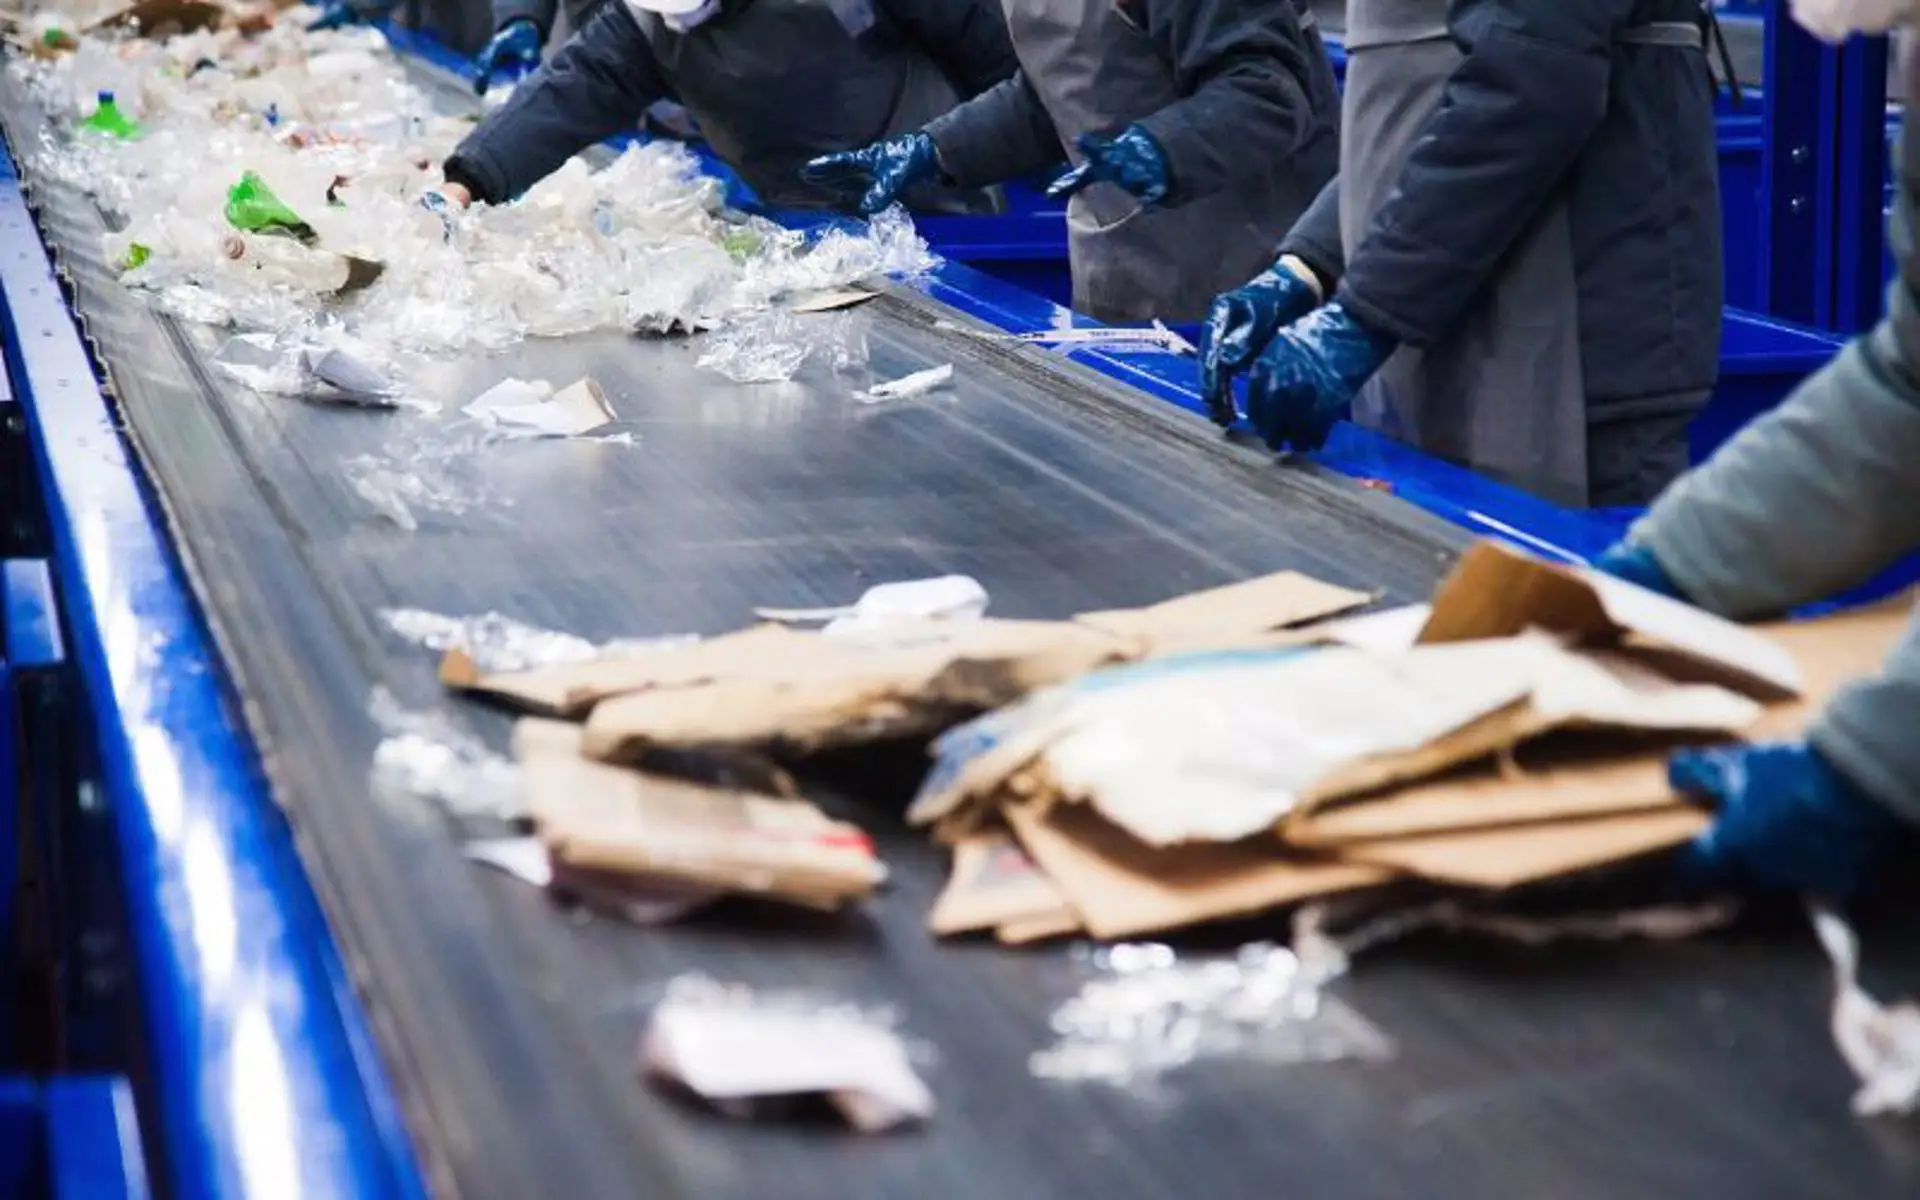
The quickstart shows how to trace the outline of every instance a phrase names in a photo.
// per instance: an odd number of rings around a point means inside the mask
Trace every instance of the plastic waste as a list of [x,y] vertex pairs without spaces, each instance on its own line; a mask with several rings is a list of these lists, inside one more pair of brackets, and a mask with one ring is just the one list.
[[235,228],[246,232],[284,234],[308,246],[319,239],[314,229],[284,204],[255,172],[247,171],[228,191],[225,213],[228,222]]
[[864,391],[855,393],[855,399],[861,403],[869,404],[919,396],[948,385],[953,378],[954,368],[951,363],[938,366],[913,373],[901,378],[877,385]]
[[121,111],[112,92],[102,90],[98,95],[95,110],[79,124],[84,131],[124,140],[136,138],[143,134],[142,126]]

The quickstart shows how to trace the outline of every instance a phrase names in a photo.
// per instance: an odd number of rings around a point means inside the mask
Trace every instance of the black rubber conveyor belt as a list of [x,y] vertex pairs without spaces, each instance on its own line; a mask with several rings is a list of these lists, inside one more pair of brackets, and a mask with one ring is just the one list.
[[[498,359],[448,363],[438,380],[448,417],[328,410],[247,392],[207,368],[218,335],[155,317],[100,262],[100,217],[81,197],[49,185],[33,197],[179,540],[266,762],[380,1034],[407,1119],[438,1191],[470,1197],[1075,1197],[1845,1195],[1914,1195],[1915,1168],[1846,1114],[1847,1079],[1821,1028],[1827,980],[1807,942],[1766,936],[1679,947],[1508,948],[1418,943],[1369,965],[1354,1003],[1400,1043],[1392,1064],[1292,1068],[1217,1061],[1177,1079],[1170,1107],[1121,1093],[1063,1088],[1030,1077],[1026,1057],[1045,1042],[1047,1015],[1080,978],[1063,952],[934,945],[920,926],[944,870],[943,855],[897,824],[905,776],[874,772],[831,802],[873,830],[896,882],[862,917],[781,923],[723,908],[661,931],[572,918],[532,890],[462,860],[451,824],[369,798],[366,769],[379,736],[368,697],[385,686],[407,707],[437,707],[498,743],[503,720],[440,696],[429,656],[386,635],[377,614],[401,606],[459,615],[495,611],[595,638],[726,630],[760,604],[841,603],[881,580],[963,571],[984,581],[1000,614],[1042,616],[1137,602],[1286,566],[1408,600],[1424,595],[1460,544],[1459,535],[1389,497],[1223,445],[1203,423],[1064,362],[935,329],[940,307],[898,291],[857,312],[881,379],[949,360],[958,370],[951,395],[872,409],[851,404],[844,381],[809,372],[791,384],[742,388],[696,366],[693,344],[608,337],[529,343]],[[942,1057],[930,1075],[943,1108],[924,1132],[862,1141],[814,1127],[740,1125],[672,1103],[634,1080],[634,1042],[652,991],[682,971],[894,1005]],[[600,379],[639,445],[460,443],[457,405],[504,375]],[[398,462],[465,502],[458,514],[415,504],[417,531],[396,528],[350,487],[348,463],[363,456]],[[5,117],[16,136],[34,116],[9,95]]]

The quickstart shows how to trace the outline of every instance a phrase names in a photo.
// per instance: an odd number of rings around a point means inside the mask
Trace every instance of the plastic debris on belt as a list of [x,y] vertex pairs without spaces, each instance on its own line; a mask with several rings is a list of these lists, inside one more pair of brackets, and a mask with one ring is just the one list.
[[[420,195],[441,183],[440,164],[472,126],[470,119],[437,112],[375,30],[306,33],[296,12],[265,33],[203,32],[156,42],[82,36],[77,51],[49,62],[14,61],[54,120],[31,157],[33,171],[84,188],[124,226],[108,237],[107,254],[129,286],[148,291],[159,308],[187,321],[279,334],[325,328],[354,339],[374,361],[397,354],[439,355],[601,330],[671,333],[713,328],[767,310],[779,299],[841,287],[872,275],[925,270],[933,261],[902,209],[881,215],[863,232],[835,228],[814,240],[763,220],[722,211],[723,190],[684,147],[665,142],[632,147],[600,171],[575,158],[512,204],[440,215],[420,207]],[[244,229],[228,217],[229,191],[250,173],[247,202],[262,190],[312,232],[312,240]],[[104,91],[141,132],[125,139],[79,129]]]

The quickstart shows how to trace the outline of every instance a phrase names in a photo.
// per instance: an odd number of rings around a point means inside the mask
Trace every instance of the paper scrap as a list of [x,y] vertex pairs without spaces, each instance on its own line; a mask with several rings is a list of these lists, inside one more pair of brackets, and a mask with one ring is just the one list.
[[537,837],[515,837],[478,840],[467,843],[463,849],[465,856],[472,861],[490,866],[536,887],[545,888],[553,882],[553,873],[546,847]]
[[577,437],[592,433],[615,420],[611,407],[598,383],[588,377],[556,392],[545,382],[511,378],[496,384],[466,406],[464,411],[507,432],[524,437]]
[[914,397],[927,393],[949,384],[954,374],[953,364],[945,364],[913,373],[901,378],[876,385],[870,389],[853,394],[857,402],[868,404]]
[[655,1009],[641,1045],[642,1063],[651,1073],[676,1081],[726,1112],[752,1113],[738,1106],[757,1099],[807,1095],[823,1095],[857,1131],[870,1134],[933,1116],[934,1096],[916,1072],[899,1035],[876,1020],[839,1009],[808,1005],[804,1000],[757,996],[739,987],[725,987],[699,977],[681,977],[670,986],[667,996]]

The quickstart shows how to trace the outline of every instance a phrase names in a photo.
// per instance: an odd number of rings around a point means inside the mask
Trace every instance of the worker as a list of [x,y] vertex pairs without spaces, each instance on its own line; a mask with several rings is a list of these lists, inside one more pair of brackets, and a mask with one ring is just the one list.
[[1723,288],[1713,85],[1704,52],[1709,17],[1700,0],[1348,0],[1341,174],[1282,243],[1272,271],[1215,303],[1203,341],[1202,383],[1216,421],[1233,420],[1232,375],[1249,370],[1245,416],[1274,449],[1316,450],[1349,407],[1356,422],[1565,505],[1643,504],[1688,465],[1687,425],[1716,382]]
[[[554,31],[561,9],[560,0],[493,0],[494,32],[474,62],[474,88],[483,96],[500,77],[524,74],[539,65],[543,48]],[[565,15],[568,33],[584,29],[603,0],[566,0]]]
[[[1900,264],[1884,319],[1796,390],[1780,407],[1750,424],[1710,459],[1666,491],[1620,543],[1595,560],[1600,569],[1736,619],[1775,615],[1853,586],[1920,547],[1920,225],[1920,176],[1896,169],[1900,188],[1888,235]],[[1689,863],[1710,882],[1850,896],[1866,890],[1915,845],[1920,816],[1920,620],[1914,621],[1880,676],[1851,683],[1832,697],[1803,740],[1681,753],[1668,769],[1675,789],[1717,804],[1718,819],[1689,852]],[[1883,31],[1897,18],[1920,22],[1920,4],[1863,0],[1796,0],[1796,14],[1815,32],[1839,42],[1851,31]],[[1909,115],[1920,102],[1920,63],[1911,44],[1902,47],[1901,64]],[[1920,123],[1906,121],[1896,151],[1896,163],[1920,164]]]
[[[633,126],[650,103],[668,97],[684,105],[713,150],[770,205],[828,208],[837,196],[802,182],[798,168],[812,157],[912,128],[1011,76],[1015,63],[1004,25],[990,0],[610,0],[558,54],[464,140],[445,164],[443,196],[454,205],[510,201],[586,147]],[[931,186],[903,197],[910,207],[939,212],[991,212],[995,200],[986,194]]]
[[403,25],[427,33],[444,46],[461,54],[472,54],[486,43],[491,17],[487,0],[327,0],[316,19],[309,24],[309,30],[327,30],[395,18]]
[[1199,320],[1219,290],[1247,281],[1271,260],[1274,245],[1332,174],[1338,162],[1338,96],[1330,64],[1302,0],[1001,0],[1022,71],[1008,82],[918,130],[854,152],[827,156],[808,166],[808,178],[846,190],[867,213],[885,206],[911,186],[937,178],[969,187],[1005,181],[1072,159],[1073,167],[1048,192],[1067,201],[1074,308],[1104,321]]

